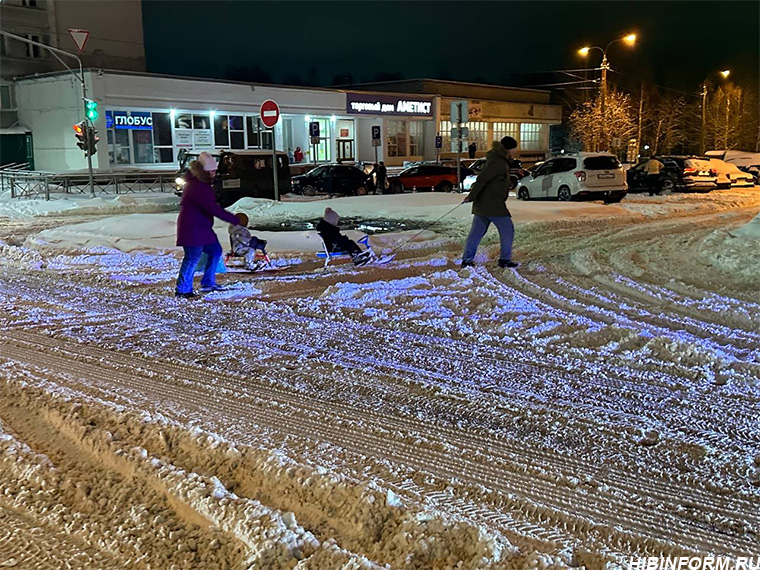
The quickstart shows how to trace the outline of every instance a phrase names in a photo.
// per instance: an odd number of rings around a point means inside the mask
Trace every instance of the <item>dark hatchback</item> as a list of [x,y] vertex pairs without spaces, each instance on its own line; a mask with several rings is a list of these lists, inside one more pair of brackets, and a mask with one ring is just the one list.
[[332,164],[328,165],[321,165],[302,175],[291,177],[292,192],[312,197],[318,193],[339,194],[348,196],[365,195],[373,188],[369,175],[354,166],[339,164]]

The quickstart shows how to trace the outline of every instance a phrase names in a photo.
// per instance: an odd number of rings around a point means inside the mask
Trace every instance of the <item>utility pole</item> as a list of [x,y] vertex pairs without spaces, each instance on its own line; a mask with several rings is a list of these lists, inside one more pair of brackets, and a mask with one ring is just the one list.
[[[607,71],[609,67],[605,49],[603,55],[603,59],[601,65],[601,91],[602,99],[601,103],[602,119],[602,144],[604,147],[608,147],[607,138],[607,122],[606,109],[607,87]],[[608,148],[596,149],[599,150],[608,150]]]
[[461,162],[462,140],[462,104],[457,102],[457,138],[458,142],[457,149],[457,190],[459,190],[461,185]]
[[729,124],[730,102],[730,94],[728,90],[726,90],[726,110],[724,130],[724,149],[727,150],[729,149],[729,138],[728,140],[729,132]]
[[642,130],[643,102],[644,96],[644,86],[643,81],[641,85],[640,96],[639,115],[637,136],[636,145],[636,151],[637,159],[640,155]]
[[[23,37],[7,32],[0,30],[0,35],[6,36],[19,41],[44,48],[51,52],[62,65],[80,81],[82,92],[82,109],[84,112],[84,120],[88,127],[88,131],[92,131],[94,126],[87,116],[87,96],[86,85],[83,73],[83,68],[81,59],[77,56],[73,54],[47,45],[42,43],[33,41]],[[79,67],[79,76],[57,56],[58,53],[71,57],[77,60]],[[91,155],[87,152],[90,194],[93,199],[95,197],[94,182]]]
[[706,82],[703,82],[701,95],[702,99],[701,112],[701,121],[700,144],[700,156],[704,156],[705,148],[705,133],[706,111],[706,103],[707,87]]

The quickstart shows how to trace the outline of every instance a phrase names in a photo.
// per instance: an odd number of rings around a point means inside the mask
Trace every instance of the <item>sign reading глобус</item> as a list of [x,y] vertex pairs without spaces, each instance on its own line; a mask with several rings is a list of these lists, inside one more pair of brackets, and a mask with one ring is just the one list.
[[362,93],[346,93],[346,107],[347,113],[354,114],[377,115],[413,116],[433,116],[433,98],[413,96],[382,95]]

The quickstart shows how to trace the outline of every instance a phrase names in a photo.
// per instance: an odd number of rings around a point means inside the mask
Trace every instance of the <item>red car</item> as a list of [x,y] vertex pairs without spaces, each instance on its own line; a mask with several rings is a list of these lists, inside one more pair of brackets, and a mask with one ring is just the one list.
[[[391,193],[401,193],[405,190],[429,190],[443,192],[450,192],[457,184],[457,168],[430,164],[422,164],[408,168],[397,175],[388,177],[388,186]],[[462,178],[472,172],[466,168],[462,168],[461,173]]]

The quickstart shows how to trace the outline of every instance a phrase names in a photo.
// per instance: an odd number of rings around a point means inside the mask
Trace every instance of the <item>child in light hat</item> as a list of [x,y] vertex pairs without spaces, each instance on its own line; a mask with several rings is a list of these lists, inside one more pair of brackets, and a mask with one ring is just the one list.
[[338,225],[340,217],[332,208],[327,207],[324,212],[323,218],[317,225],[317,231],[322,238],[329,252],[345,252],[350,254],[355,265],[365,265],[371,258],[371,252],[368,250],[362,251],[358,244],[340,232]]

